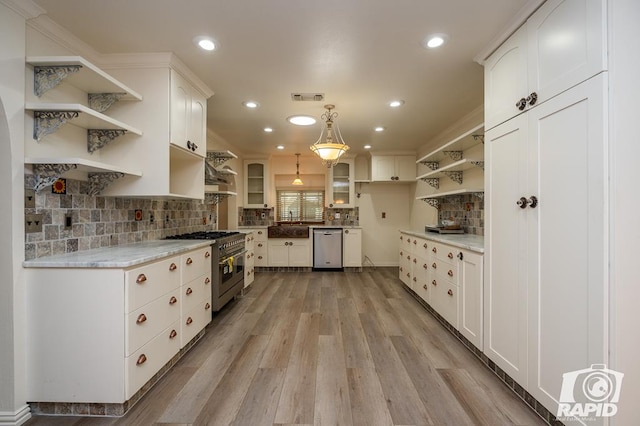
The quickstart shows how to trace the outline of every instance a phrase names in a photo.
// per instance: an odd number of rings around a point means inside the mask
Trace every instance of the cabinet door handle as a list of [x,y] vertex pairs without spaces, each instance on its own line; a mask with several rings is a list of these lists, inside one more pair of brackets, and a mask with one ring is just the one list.
[[262,256],[258,256],[258,259],[262,260],[260,259],[264,258]]
[[516,106],[520,111],[524,110],[526,106],[527,101],[524,97],[517,101]]
[[188,257],[190,258],[187,258],[186,263],[187,265],[191,265],[193,262],[192,258]]
[[139,274],[136,280],[136,281],[137,284],[141,284],[145,282],[146,282],[147,278],[145,274]]
[[173,271],[177,269],[177,265],[175,263],[171,263],[170,267],[169,268],[170,271]]
[[169,304],[172,305],[176,303],[177,303],[177,298],[174,296],[173,295],[170,299]]
[[186,325],[190,325],[193,321],[191,317],[188,317],[187,321],[186,319]]
[[258,243],[258,247],[263,247],[262,243]]
[[204,281],[205,286],[206,285],[210,283],[211,281],[209,277],[206,277]]
[[447,293],[449,296],[453,296],[453,292],[450,288]]
[[437,286],[437,282],[434,278],[434,280],[432,280],[432,285]]
[[537,93],[536,92],[532,92],[526,99],[530,106],[532,106],[536,104],[538,97]]
[[205,305],[204,309],[207,310],[211,308],[211,305],[207,302]]
[[347,234],[349,233],[349,230],[346,230],[344,231],[346,235]]
[[457,256],[459,260],[463,260],[464,257],[462,252],[459,252],[459,254]]
[[207,251],[204,256],[205,258],[209,258],[210,257],[210,253],[211,252]]
[[449,270],[448,272],[448,276],[453,277],[454,274],[452,270]]
[[404,237],[400,236],[400,240],[403,240],[403,238]]
[[451,252],[449,252],[447,256],[448,256],[449,259],[453,259],[453,253]]
[[141,354],[138,358],[136,362],[136,365],[141,365],[146,362],[147,358],[145,354]]
[[188,289],[187,287],[186,294],[187,295],[188,295],[192,294],[193,290],[189,287]]
[[521,209],[525,209],[527,206],[527,200],[525,197],[521,197],[516,203]]
[[263,232],[261,231],[256,232],[260,235],[262,235]]
[[169,338],[172,339],[176,337],[177,335],[177,333],[175,329],[173,329],[170,333]]
[[537,197],[533,196],[532,196],[525,202],[532,208],[536,208],[538,204],[538,200]]
[[403,251],[400,251],[400,256],[403,256]]
[[142,313],[137,317],[136,324],[140,324],[146,321],[147,319],[146,315],[143,313]]

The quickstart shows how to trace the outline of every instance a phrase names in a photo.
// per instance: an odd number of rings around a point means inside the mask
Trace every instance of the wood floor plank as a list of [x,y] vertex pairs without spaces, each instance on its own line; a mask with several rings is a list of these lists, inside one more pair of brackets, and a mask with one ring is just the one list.
[[363,272],[353,279],[349,280],[348,283],[352,297],[359,313],[363,313],[373,311],[373,305],[371,301],[368,296],[364,278],[368,274],[367,272]]
[[268,342],[268,336],[260,335],[251,335],[230,366],[198,416],[192,423],[199,424],[228,425],[233,422],[253,380],[265,348]]
[[297,328],[294,344],[286,374],[285,379],[274,422],[279,423],[303,423],[312,424],[314,420],[316,370],[317,366],[319,332],[320,314],[303,312],[300,316],[300,322]]
[[418,425],[433,424],[422,402],[389,337],[385,335],[374,314],[360,314],[361,321],[380,381],[390,414],[395,424],[400,425]]
[[403,335],[404,331],[399,320],[399,316],[389,303],[389,301],[383,292],[376,287],[369,288],[368,296],[372,303],[373,311],[378,318],[381,325],[384,329],[387,336],[396,336]]
[[347,426],[352,425],[351,406],[349,396],[349,386],[347,378],[341,339],[339,336],[319,335],[318,355],[314,419],[315,426],[332,425],[342,425]]
[[343,341],[343,347],[345,358],[346,368],[374,368],[373,360],[371,355],[354,300],[351,298],[338,299],[340,331]]
[[320,278],[313,278],[309,280],[304,299],[303,312],[310,313],[316,312],[320,313],[321,293],[322,283]]
[[288,298],[298,298],[303,299],[306,293],[310,278],[313,277],[313,273],[307,272],[302,272],[297,275],[293,286],[290,293]]
[[297,328],[300,321],[300,316],[302,311],[303,299],[288,299],[284,308],[280,313],[277,324],[272,330],[271,336],[260,364],[260,368],[285,368],[289,365],[289,361],[294,342]]
[[255,299],[253,303],[247,308],[247,312],[264,312],[266,308],[269,304],[274,296],[278,291],[283,282],[283,278],[275,278],[269,282],[265,289],[259,297]]
[[416,389],[430,416],[436,425],[449,425],[453,426],[472,425],[474,421],[467,414],[438,372],[431,364],[427,357],[416,348],[409,339],[401,336],[392,336],[391,340]]
[[286,369],[282,368],[274,369],[267,369],[259,368],[252,382],[233,422],[234,426],[272,426],[275,415],[275,411],[280,396],[285,375]]
[[375,368],[366,367],[364,368],[347,368],[347,375],[352,412],[352,418],[354,426],[384,426],[393,425],[393,421]]
[[348,282],[354,279],[359,273],[354,272],[348,273],[335,274],[337,297],[338,299],[347,298],[351,298],[352,296],[351,290]]

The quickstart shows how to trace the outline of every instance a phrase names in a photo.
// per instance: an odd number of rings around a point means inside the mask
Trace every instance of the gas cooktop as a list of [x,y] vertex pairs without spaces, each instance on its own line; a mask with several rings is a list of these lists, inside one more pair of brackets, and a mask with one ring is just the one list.
[[200,231],[202,232],[197,232],[175,235],[166,237],[166,239],[194,240],[197,239],[210,240],[219,239],[232,236],[240,233],[236,231]]

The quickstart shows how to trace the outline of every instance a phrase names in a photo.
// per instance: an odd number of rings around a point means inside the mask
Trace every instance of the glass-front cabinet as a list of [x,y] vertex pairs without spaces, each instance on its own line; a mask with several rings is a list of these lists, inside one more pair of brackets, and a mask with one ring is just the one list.
[[269,203],[268,190],[269,186],[268,177],[268,160],[246,160],[244,163],[244,208],[261,208],[268,207]]
[[353,207],[355,203],[354,196],[354,159],[344,159],[332,167],[329,172],[329,176],[327,188],[327,202],[329,207],[343,207],[348,208]]

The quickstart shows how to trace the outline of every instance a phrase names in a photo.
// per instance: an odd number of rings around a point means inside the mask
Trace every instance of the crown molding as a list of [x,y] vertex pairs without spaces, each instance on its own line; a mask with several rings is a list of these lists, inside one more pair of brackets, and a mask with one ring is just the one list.
[[484,66],[485,60],[519,28],[523,25],[530,16],[543,4],[545,0],[528,0],[525,4],[512,18],[506,26],[499,32],[497,36],[492,39],[485,48],[476,54],[474,61]]
[[46,13],[46,10],[36,4],[30,0],[0,0],[0,4],[2,4],[6,6],[26,19],[32,19],[37,17]]

